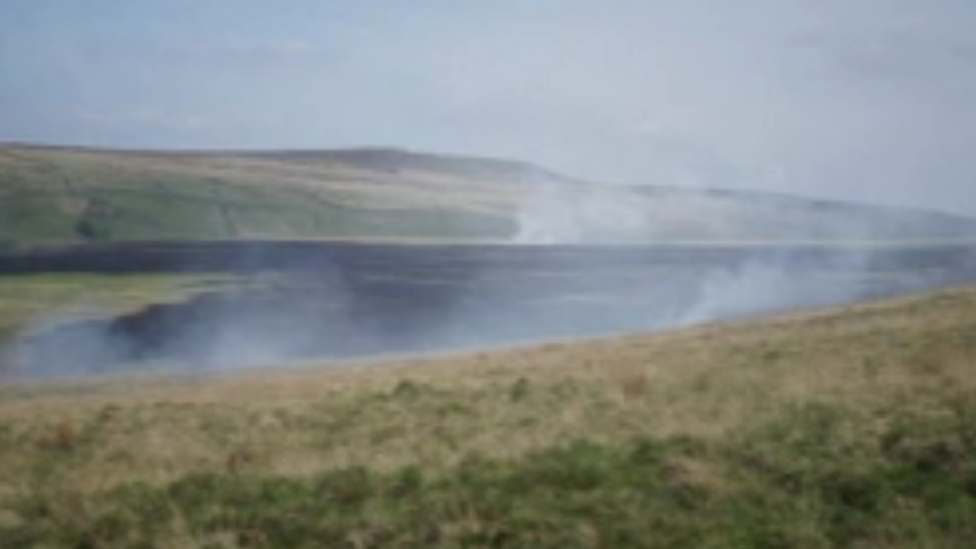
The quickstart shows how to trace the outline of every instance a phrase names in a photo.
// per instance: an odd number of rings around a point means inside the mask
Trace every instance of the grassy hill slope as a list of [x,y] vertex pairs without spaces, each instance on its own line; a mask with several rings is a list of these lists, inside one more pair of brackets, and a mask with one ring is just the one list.
[[327,158],[311,158],[305,155],[168,154],[15,147],[0,148],[0,240],[23,242],[90,240],[255,238],[370,237],[504,236],[513,232],[511,218],[501,215],[492,200],[479,200],[477,185],[458,185],[447,194],[439,190],[447,184],[429,176],[389,172],[384,168],[360,168]]
[[524,547],[864,547],[965,547],[976,535],[976,290],[962,288],[916,297],[677,332],[352,367],[295,369],[216,378],[155,378],[0,387],[0,545],[15,547]]
[[942,240],[976,237],[976,221],[956,216],[810,200],[757,193],[682,190],[659,187],[611,187],[576,181],[528,164],[503,160],[424,154],[388,149],[361,149],[329,151],[183,152],[121,151],[0,144],[0,246],[57,241],[271,238],[416,238],[518,240],[525,242],[653,242],[681,240],[829,240]]

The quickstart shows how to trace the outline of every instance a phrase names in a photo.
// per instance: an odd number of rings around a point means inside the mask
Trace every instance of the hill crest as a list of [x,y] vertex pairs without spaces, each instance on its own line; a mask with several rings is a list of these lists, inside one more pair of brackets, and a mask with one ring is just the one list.
[[328,150],[245,150],[241,151],[123,150],[15,143],[0,146],[0,242],[17,244],[55,241],[292,238],[480,240],[557,243],[634,243],[750,241],[901,241],[966,240],[976,238],[976,220],[962,216],[751,191],[601,185],[567,177],[528,162],[485,157],[422,153],[398,148],[359,148]]

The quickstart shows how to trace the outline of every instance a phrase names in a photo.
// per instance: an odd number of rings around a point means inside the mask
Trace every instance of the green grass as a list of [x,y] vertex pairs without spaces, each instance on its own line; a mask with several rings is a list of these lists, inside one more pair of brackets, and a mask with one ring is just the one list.
[[55,316],[109,316],[134,311],[150,304],[181,301],[202,293],[234,290],[250,285],[268,283],[267,276],[248,279],[237,275],[221,274],[136,274],[114,275],[86,274],[35,274],[31,275],[0,275],[0,343],[34,323]]
[[493,216],[443,209],[379,210],[357,209],[321,199],[312,200],[299,193],[257,191],[226,184],[218,196],[201,196],[197,190],[185,191],[180,187],[194,187],[202,182],[187,179],[156,183],[167,186],[166,190],[137,187],[136,181],[119,183],[125,188],[106,187],[81,191],[70,202],[54,193],[24,189],[8,190],[0,206],[0,239],[25,243],[49,241],[98,240],[218,239],[256,237],[312,238],[317,237],[381,237],[501,236],[512,229],[509,222]]
[[[0,154],[0,242],[24,244],[52,241],[204,239],[252,238],[392,237],[505,237],[514,230],[511,217],[461,207],[364,205],[349,200],[346,192],[329,188],[328,180],[337,176],[321,167],[296,182],[287,165],[274,164],[250,170],[227,160],[216,166],[174,158],[167,161],[117,153],[86,155],[57,150],[26,149]],[[370,185],[367,178],[360,185]]]
[[[450,469],[411,465],[381,472],[361,465],[330,469],[302,478],[261,473],[258,455],[242,449],[230,455],[223,470],[190,473],[163,484],[127,481],[93,494],[63,489],[56,479],[70,474],[71,464],[100,444],[112,415],[107,413],[75,434],[60,433],[42,441],[31,489],[10,501],[5,523],[0,519],[0,543],[13,547],[267,547],[271,548],[362,547],[623,548],[962,547],[976,536],[976,400],[929,395],[924,413],[913,406],[883,410],[885,425],[864,437],[869,421],[854,410],[814,403],[785,406],[777,418],[733,431],[717,441],[689,436],[643,437],[606,445],[578,438],[509,460],[488,459],[470,454]],[[8,431],[2,445],[24,444]]]

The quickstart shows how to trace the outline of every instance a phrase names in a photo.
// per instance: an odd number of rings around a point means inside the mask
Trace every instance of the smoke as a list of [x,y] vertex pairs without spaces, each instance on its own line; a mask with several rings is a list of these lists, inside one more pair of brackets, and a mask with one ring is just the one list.
[[[845,283],[832,277],[829,272],[812,273],[800,265],[791,265],[788,260],[751,261],[738,268],[713,270],[703,276],[695,298],[673,321],[674,326],[687,326],[722,319],[808,307],[813,307],[852,301],[863,296],[861,287],[855,283]],[[842,276],[855,277],[864,272],[865,257],[850,259]]]
[[[90,303],[84,303],[85,315],[56,311],[38,320],[7,349],[0,375],[16,377],[33,377],[104,374],[131,371],[174,371],[219,372],[317,356],[343,355],[363,340],[351,319],[346,317],[348,292],[342,287],[342,280],[330,269],[305,265],[305,269],[296,269],[280,273],[272,283],[243,284],[241,289],[200,294],[179,302],[154,304],[123,314],[100,311]],[[77,303],[67,303],[65,311],[82,309]],[[248,261],[254,261],[254,254],[242,255]],[[240,273],[250,277],[253,272]]]
[[[521,244],[573,245],[593,243],[619,245],[657,243],[663,259],[638,280],[606,280],[607,284],[622,284],[619,303],[600,309],[596,320],[587,316],[582,333],[671,328],[745,316],[823,306],[898,294],[973,279],[974,273],[970,250],[943,250],[936,246],[891,246],[896,242],[943,241],[974,234],[972,220],[939,214],[828,201],[809,201],[783,195],[666,188],[629,188],[575,189],[565,185],[538,187],[529,192],[517,211],[518,228],[512,241]],[[742,245],[738,242],[766,242],[768,247]],[[685,241],[697,243],[675,254]],[[699,261],[710,254],[722,257],[715,260]]]
[[573,244],[641,241],[646,238],[651,228],[651,221],[641,201],[636,201],[625,193],[611,188],[597,190],[592,188],[562,188],[553,184],[532,189],[521,202],[517,215],[517,232],[514,237],[514,242],[522,244]]
[[580,244],[584,243],[617,244],[659,242],[833,242],[844,244],[882,241],[895,242],[942,241],[976,237],[976,222],[971,218],[921,210],[909,210],[856,203],[805,199],[789,195],[715,189],[692,190],[666,186],[642,187],[575,185],[570,182],[535,184],[531,180],[525,185],[528,189],[516,206],[517,229],[512,237],[515,243],[553,244]]
[[[74,376],[139,371],[168,372],[221,372],[310,360],[327,362],[349,358],[483,348],[547,340],[659,330],[752,315],[840,303],[976,279],[976,256],[967,247],[883,248],[788,246],[626,246],[578,244],[579,240],[612,234],[598,231],[603,225],[586,225],[580,230],[547,233],[549,238],[569,235],[571,243],[544,245],[346,248],[330,265],[321,261],[283,262],[269,254],[267,269],[289,262],[292,270],[276,273],[273,284],[198,296],[179,303],[156,304],[122,315],[95,317],[65,313],[40,320],[2,357],[4,377]],[[309,249],[286,251],[304,256]]]

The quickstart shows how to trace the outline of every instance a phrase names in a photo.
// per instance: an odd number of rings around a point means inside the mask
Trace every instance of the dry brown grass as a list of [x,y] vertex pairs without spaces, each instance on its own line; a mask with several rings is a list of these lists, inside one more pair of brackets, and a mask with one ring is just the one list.
[[[903,400],[924,409],[926,393],[972,395],[976,388],[976,289],[966,287],[925,296],[739,323],[720,324],[663,334],[634,336],[386,362],[294,366],[219,377],[146,378],[12,385],[0,389],[0,424],[4,429],[0,466],[5,473],[0,495],[24,490],[37,474],[37,464],[53,456],[58,470],[45,472],[75,490],[99,490],[133,478],[161,483],[196,471],[261,471],[298,477],[354,464],[384,471],[412,463],[433,467],[449,466],[476,457],[512,458],[579,437],[614,443],[643,436],[689,435],[711,439],[772,418],[785,408],[811,402],[840,404],[848,413],[864,416]],[[708,482],[708,473],[691,463],[681,474],[694,482]]]

